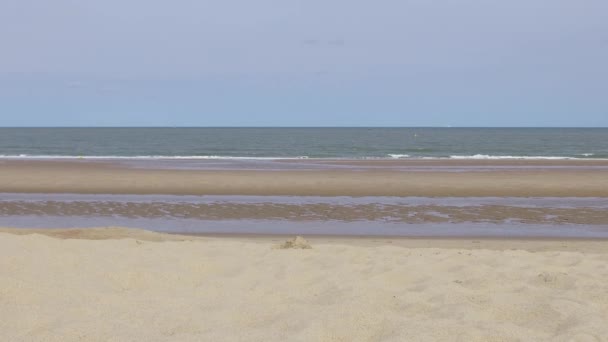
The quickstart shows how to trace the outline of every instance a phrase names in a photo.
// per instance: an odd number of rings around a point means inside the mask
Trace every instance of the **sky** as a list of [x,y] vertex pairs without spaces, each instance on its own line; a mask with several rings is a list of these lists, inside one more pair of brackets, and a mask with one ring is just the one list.
[[172,0],[0,0],[0,126],[573,126],[608,127],[608,0],[301,0]]

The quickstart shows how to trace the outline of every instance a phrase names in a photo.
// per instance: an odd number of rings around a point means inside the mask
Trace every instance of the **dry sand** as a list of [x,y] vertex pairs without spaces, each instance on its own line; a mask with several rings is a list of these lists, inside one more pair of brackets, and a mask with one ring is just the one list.
[[[266,195],[369,196],[445,196],[464,197],[470,196],[559,197],[608,197],[608,169],[598,169],[591,166],[605,167],[608,162],[559,161],[561,163],[513,162],[519,169],[496,171],[450,172],[434,171],[430,172],[406,172],[384,168],[365,170],[334,169],[324,170],[271,171],[223,170],[170,170],[129,168],[119,164],[84,161],[15,161],[5,160],[0,162],[0,192],[47,193],[102,193],[125,194]],[[477,163],[458,161],[441,161],[442,165],[493,165],[486,161]],[[566,168],[546,169],[540,166],[545,166],[566,166]],[[375,160],[374,165],[382,166],[388,162]],[[497,160],[494,165],[511,165]]]
[[576,240],[549,241],[537,240],[459,240],[318,238],[309,240],[313,249],[278,249],[278,238],[195,238],[115,228],[91,230],[1,230],[0,242],[0,341],[453,341],[607,341],[608,332],[608,242]]

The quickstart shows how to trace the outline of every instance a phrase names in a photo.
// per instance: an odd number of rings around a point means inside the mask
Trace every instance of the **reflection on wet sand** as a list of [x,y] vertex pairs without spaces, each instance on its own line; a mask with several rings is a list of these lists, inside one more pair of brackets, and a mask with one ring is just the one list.
[[199,204],[195,203],[174,203],[152,202],[147,203],[127,202],[105,202],[55,201],[29,202],[18,201],[14,202],[0,202],[0,216],[30,216],[34,215],[61,216],[117,216],[131,218],[175,218],[209,220],[279,220],[302,221],[376,221],[410,223],[457,223],[476,222],[497,223],[514,222],[540,224],[608,224],[608,211],[602,208],[558,208],[520,207],[504,205],[457,206],[424,205],[410,206],[371,203],[365,204],[342,205],[318,203],[313,204],[255,203],[250,204],[218,203]]

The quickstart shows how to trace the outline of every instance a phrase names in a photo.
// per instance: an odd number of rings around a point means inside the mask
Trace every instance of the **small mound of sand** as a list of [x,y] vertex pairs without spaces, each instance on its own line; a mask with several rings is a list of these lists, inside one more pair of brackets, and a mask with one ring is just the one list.
[[279,245],[275,246],[275,248],[280,249],[310,249],[312,248],[310,244],[309,244],[307,240],[300,236],[298,236],[293,239],[289,240],[288,240]]

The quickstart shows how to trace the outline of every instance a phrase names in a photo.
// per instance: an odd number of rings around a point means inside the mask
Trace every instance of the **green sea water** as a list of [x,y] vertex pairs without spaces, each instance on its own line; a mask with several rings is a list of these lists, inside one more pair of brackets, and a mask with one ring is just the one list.
[[608,128],[0,128],[0,156],[5,158],[70,157],[201,158],[359,158],[461,158],[480,159],[521,158],[553,159],[570,158],[608,158]]

